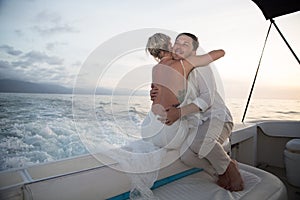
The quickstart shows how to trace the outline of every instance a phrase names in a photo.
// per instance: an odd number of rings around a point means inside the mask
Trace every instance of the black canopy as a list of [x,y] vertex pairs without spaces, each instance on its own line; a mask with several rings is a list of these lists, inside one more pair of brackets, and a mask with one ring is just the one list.
[[265,17],[267,20],[270,19],[287,14],[295,12],[300,10],[300,0],[252,0],[260,9],[263,13]]

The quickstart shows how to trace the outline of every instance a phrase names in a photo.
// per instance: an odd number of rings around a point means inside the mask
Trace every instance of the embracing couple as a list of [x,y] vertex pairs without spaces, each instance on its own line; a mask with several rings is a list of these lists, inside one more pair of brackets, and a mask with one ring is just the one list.
[[168,149],[176,149],[180,151],[180,159],[188,166],[202,168],[216,179],[217,184],[225,189],[232,191],[238,191],[243,190],[244,184],[237,165],[236,161],[231,159],[222,146],[225,140],[229,139],[233,126],[232,117],[222,98],[217,91],[213,73],[208,64],[224,56],[225,52],[222,50],[217,50],[201,55],[195,55],[199,45],[198,38],[194,35],[190,33],[181,33],[176,38],[174,46],[172,45],[170,36],[160,33],[156,33],[148,39],[146,50],[158,61],[157,65],[153,67],[152,74],[152,88],[150,93],[153,103],[150,111],[144,121],[142,127],[142,135],[144,139],[151,142],[157,146]]

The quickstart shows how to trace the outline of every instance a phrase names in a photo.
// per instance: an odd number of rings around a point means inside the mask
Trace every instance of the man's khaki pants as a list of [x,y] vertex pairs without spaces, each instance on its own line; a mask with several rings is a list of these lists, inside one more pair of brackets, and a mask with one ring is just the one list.
[[190,130],[190,135],[192,131],[197,131],[197,132],[189,146],[182,155],[181,159],[185,164],[193,167],[202,168],[206,171],[213,176],[221,175],[225,172],[231,160],[229,156],[222,146],[225,140],[230,136],[233,126],[233,122],[224,122],[216,118],[212,118],[199,125],[198,130],[195,128]]

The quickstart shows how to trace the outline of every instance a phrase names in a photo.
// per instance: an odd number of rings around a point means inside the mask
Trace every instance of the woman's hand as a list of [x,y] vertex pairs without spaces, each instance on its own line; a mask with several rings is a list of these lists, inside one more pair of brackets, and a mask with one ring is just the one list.
[[173,107],[168,107],[166,110],[166,114],[167,116],[164,123],[165,123],[165,124],[170,126],[171,125],[181,117],[181,109],[179,108],[174,107],[172,106]]

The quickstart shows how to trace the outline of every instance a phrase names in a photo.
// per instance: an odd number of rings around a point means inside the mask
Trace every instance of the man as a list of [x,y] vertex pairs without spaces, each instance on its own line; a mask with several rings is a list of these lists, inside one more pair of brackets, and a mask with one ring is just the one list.
[[[166,119],[161,120],[169,123],[166,125],[170,125],[181,117],[187,117],[189,123],[193,124],[197,127],[191,127],[188,136],[181,148],[181,160],[186,164],[195,167],[201,167],[209,173],[217,177],[217,184],[226,189],[232,191],[238,191],[243,190],[243,181],[238,169],[236,161],[232,160],[224,150],[222,144],[230,135],[233,127],[232,118],[230,112],[218,92],[217,93],[216,85],[211,68],[207,67],[203,68],[195,68],[189,75],[188,90],[184,104],[186,105],[179,108],[173,107],[166,108],[167,115]],[[192,55],[196,55],[196,51],[199,45],[197,37],[189,33],[182,33],[177,36],[173,49],[173,58],[178,60],[183,59]],[[157,91],[154,88],[151,92],[151,98],[154,99]],[[200,113],[202,116],[195,120],[195,114],[189,115],[193,113]]]

